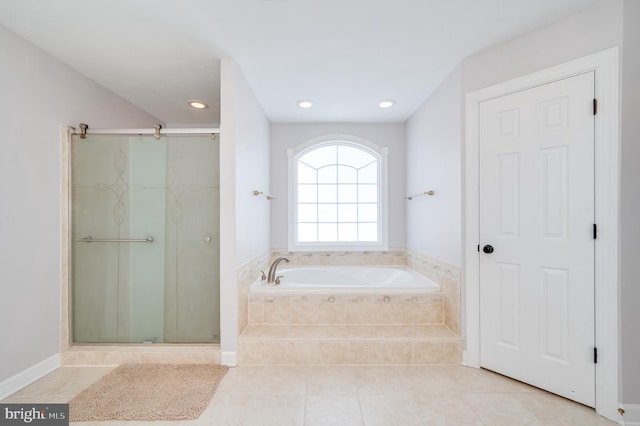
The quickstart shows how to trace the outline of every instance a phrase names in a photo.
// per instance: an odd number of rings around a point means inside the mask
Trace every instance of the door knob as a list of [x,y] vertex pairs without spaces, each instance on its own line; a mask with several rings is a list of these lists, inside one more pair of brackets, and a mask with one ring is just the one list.
[[491,245],[485,245],[483,248],[483,252],[489,254],[493,253],[494,249]]

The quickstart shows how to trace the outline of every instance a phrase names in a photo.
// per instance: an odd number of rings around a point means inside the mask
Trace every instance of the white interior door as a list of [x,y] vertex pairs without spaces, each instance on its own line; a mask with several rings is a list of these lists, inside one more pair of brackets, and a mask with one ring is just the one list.
[[481,366],[590,406],[595,406],[594,321],[594,119],[593,111],[594,73],[590,72],[483,102],[480,106],[480,328]]

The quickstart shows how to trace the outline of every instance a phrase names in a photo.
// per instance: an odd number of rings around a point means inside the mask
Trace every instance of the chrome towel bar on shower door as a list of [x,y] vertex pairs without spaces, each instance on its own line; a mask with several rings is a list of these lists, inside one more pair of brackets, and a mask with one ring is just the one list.
[[83,238],[77,239],[78,242],[84,242],[88,243],[97,242],[138,242],[151,243],[154,241],[153,237],[149,236],[143,239],[107,239],[99,238],[94,239],[91,235]]

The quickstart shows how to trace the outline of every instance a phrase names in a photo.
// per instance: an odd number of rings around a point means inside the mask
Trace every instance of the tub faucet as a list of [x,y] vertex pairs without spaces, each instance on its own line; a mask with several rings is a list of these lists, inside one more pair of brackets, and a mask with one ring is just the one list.
[[288,258],[283,256],[276,259],[271,265],[268,274],[267,279],[267,283],[272,283],[275,281],[276,277],[276,270],[279,263],[284,260],[288,263],[291,261]]

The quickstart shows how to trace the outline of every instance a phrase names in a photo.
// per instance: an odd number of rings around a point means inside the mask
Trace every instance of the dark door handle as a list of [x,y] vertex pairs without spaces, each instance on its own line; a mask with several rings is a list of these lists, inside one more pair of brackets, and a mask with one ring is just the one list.
[[493,253],[494,249],[491,245],[485,245],[483,248],[483,252],[489,254]]

